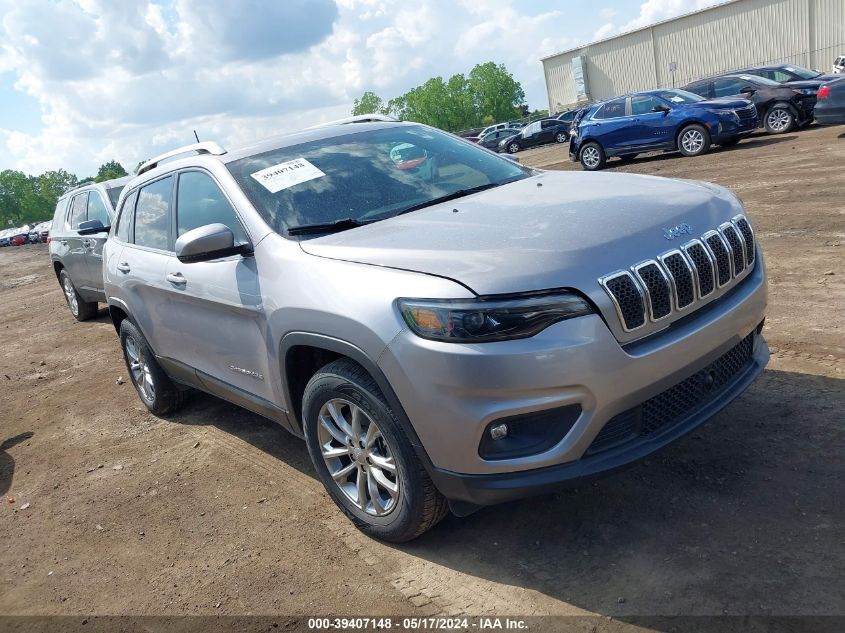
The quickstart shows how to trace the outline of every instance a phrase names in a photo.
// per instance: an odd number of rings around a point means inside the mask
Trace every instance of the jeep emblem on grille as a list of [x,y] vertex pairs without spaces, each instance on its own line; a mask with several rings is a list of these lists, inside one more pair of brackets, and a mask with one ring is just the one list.
[[675,238],[684,234],[692,234],[692,226],[686,223],[682,223],[674,227],[668,228],[663,228],[664,235],[665,239],[670,240],[675,239]]

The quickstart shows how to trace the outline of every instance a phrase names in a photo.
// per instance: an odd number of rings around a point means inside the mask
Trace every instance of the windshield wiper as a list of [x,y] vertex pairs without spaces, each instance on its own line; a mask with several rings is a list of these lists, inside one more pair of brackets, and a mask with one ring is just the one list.
[[475,187],[460,189],[452,192],[443,196],[439,197],[404,208],[392,215],[400,215],[452,200],[476,193],[511,182],[510,180],[500,183],[489,183]]
[[286,232],[290,235],[295,235],[317,233],[326,233],[344,230],[361,226],[371,223],[372,220],[366,221],[358,220],[351,218],[343,218],[333,222],[323,223],[314,223],[288,227]]

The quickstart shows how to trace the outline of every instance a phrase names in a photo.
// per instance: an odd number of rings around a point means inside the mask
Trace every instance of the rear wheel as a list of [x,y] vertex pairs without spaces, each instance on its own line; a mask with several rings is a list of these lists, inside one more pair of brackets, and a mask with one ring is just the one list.
[[579,158],[583,168],[588,171],[593,171],[601,169],[605,166],[606,160],[605,154],[601,146],[594,142],[587,142],[582,148],[579,154]]
[[360,530],[373,537],[393,542],[403,542],[415,538],[438,523],[448,512],[447,502],[435,487],[393,412],[373,379],[362,367],[347,359],[340,359],[321,368],[307,384],[303,397],[303,423],[308,450],[317,473],[328,493],[339,507]]
[[70,310],[74,317],[79,321],[85,321],[94,317],[98,311],[98,302],[85,302],[77,291],[71,279],[66,270],[61,270],[59,277],[60,283],[67,303]]
[[145,405],[152,413],[160,415],[172,412],[180,407],[184,401],[185,394],[176,387],[157,362],[153,353],[145,339],[136,326],[127,318],[122,321],[120,327],[120,342],[130,379],[138,394]]
[[786,104],[776,104],[768,110],[764,119],[764,126],[769,134],[780,134],[789,132],[795,127],[795,117],[791,108]]
[[686,156],[698,156],[708,151],[711,142],[708,131],[702,126],[695,123],[684,128],[680,133],[678,137],[678,148],[681,153]]

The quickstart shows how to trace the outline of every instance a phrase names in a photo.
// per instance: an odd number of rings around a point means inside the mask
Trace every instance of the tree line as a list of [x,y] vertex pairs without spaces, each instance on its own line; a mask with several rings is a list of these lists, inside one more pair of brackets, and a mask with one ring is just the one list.
[[451,132],[456,132],[522,117],[528,114],[524,92],[519,82],[515,80],[503,64],[491,62],[476,65],[466,76],[462,73],[456,74],[445,80],[441,77],[435,77],[399,96],[386,100],[369,90],[353,102],[352,115],[378,113],[393,116],[401,120],[408,120],[423,123]]
[[114,159],[100,166],[97,175],[80,180],[77,176],[62,169],[45,172],[37,176],[28,175],[16,170],[0,170],[0,230],[32,223],[52,218],[58,198],[69,190],[91,182],[100,182],[128,175],[123,166]]

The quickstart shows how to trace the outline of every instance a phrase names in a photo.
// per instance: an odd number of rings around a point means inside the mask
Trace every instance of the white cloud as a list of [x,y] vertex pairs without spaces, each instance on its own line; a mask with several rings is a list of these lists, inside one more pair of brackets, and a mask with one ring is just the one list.
[[269,3],[256,0],[177,0],[165,7],[150,0],[0,0],[0,69],[16,73],[16,87],[37,100],[42,112],[43,131],[26,135],[4,120],[0,136],[0,168],[13,167],[34,173],[63,166],[83,176],[93,173],[100,163],[115,157],[129,169],[142,159],[191,140],[193,128],[204,138],[233,144],[347,115],[353,99],[367,89],[390,99],[433,76],[469,71],[474,64],[491,60],[504,63],[524,86],[532,107],[543,107],[545,95],[540,57],[575,44],[563,10],[530,15],[519,0],[420,0],[411,7],[403,0],[287,0]]

